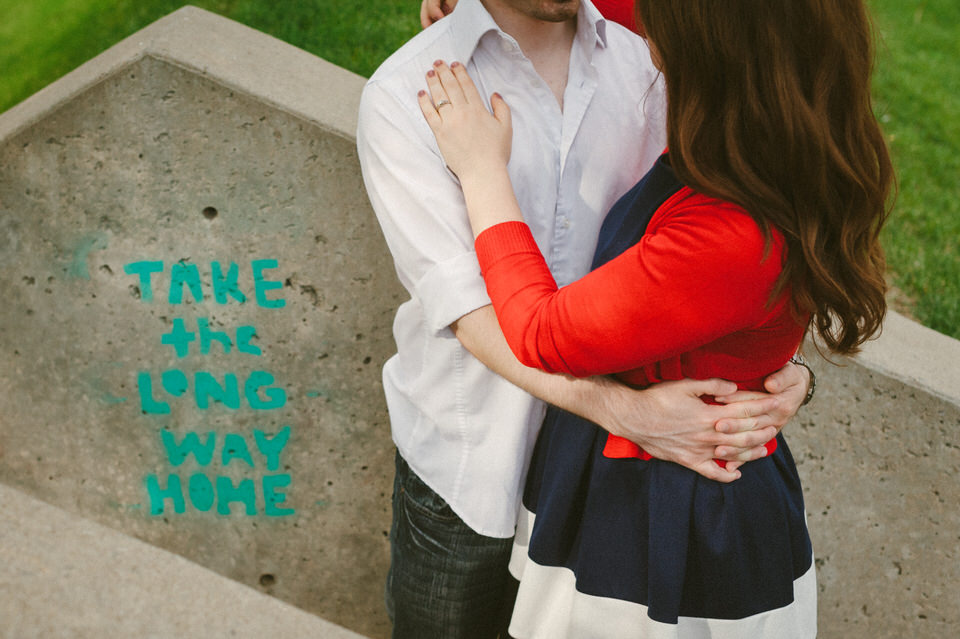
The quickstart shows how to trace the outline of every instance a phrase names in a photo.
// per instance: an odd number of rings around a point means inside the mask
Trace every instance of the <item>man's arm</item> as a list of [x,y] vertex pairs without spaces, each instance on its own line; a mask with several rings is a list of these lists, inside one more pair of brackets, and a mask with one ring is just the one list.
[[[635,442],[655,457],[676,462],[712,479],[728,482],[738,478],[737,466],[765,455],[764,443],[770,440],[796,411],[805,395],[805,385],[797,379],[806,373],[794,365],[774,375],[778,382],[790,386],[788,394],[767,395],[755,394],[729,405],[707,405],[699,399],[701,395],[734,396],[736,385],[724,380],[686,380],[662,383],[641,391],[631,389],[606,377],[578,378],[549,374],[521,365],[507,346],[491,306],[486,306],[461,317],[452,327],[455,335],[467,349],[490,369],[540,399],[593,421],[610,432]],[[716,457],[732,461],[723,469],[712,460]]]

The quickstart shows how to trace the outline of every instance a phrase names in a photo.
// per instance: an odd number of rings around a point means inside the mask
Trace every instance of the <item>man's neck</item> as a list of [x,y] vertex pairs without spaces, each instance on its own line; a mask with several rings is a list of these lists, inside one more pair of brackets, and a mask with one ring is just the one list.
[[576,16],[566,21],[554,22],[532,17],[523,13],[501,0],[480,0],[501,29],[515,39],[526,57],[531,61],[537,72],[551,89],[562,108],[564,91],[569,67],[570,50],[576,34],[577,24]]

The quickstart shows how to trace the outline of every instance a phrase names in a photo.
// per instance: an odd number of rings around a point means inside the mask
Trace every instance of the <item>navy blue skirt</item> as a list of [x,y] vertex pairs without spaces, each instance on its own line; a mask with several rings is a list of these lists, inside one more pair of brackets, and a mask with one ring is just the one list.
[[[802,491],[794,461],[781,435],[773,455],[741,466],[741,478],[729,484],[718,483],[676,464],[655,459],[615,459],[602,456],[608,434],[594,424],[558,409],[549,409],[532,459],[524,499],[525,508],[536,515],[526,552],[530,563],[559,570],[571,578],[578,595],[638,604],[637,610],[657,624],[676,625],[682,617],[710,620],[739,620],[794,606],[796,582],[805,576],[812,580],[812,549],[805,521]],[[807,609],[800,616],[815,615],[815,607]]]

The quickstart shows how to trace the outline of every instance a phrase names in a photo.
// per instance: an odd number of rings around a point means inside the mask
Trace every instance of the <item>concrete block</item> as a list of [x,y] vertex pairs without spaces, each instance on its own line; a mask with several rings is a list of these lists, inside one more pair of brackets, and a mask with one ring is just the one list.
[[48,639],[58,637],[93,639],[135,637],[146,639],[207,639],[212,637],[362,639],[362,636],[214,573],[194,563],[54,507],[0,483],[0,613],[0,639]]
[[0,482],[190,559],[223,575],[368,635],[383,636],[387,623],[381,596],[387,561],[393,450],[380,381],[380,366],[394,349],[390,329],[394,310],[404,297],[365,194],[353,143],[356,106],[364,80],[297,49],[202,10],[186,8],[145,29],[0,117],[0,359]]
[[820,380],[816,397],[785,430],[804,483],[805,501],[818,569],[820,637],[940,638],[960,633],[960,468],[960,384],[956,384],[959,342],[921,326],[896,313],[889,314],[881,339],[872,341],[856,359],[834,358],[835,364],[817,358],[813,364]]

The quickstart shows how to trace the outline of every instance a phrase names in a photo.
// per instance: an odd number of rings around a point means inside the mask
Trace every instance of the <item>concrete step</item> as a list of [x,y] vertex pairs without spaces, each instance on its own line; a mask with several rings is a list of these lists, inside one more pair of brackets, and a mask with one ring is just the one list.
[[222,637],[358,639],[362,636],[212,572],[181,557],[52,506],[5,485],[0,485],[0,639],[117,638],[170,639],[216,639]]

